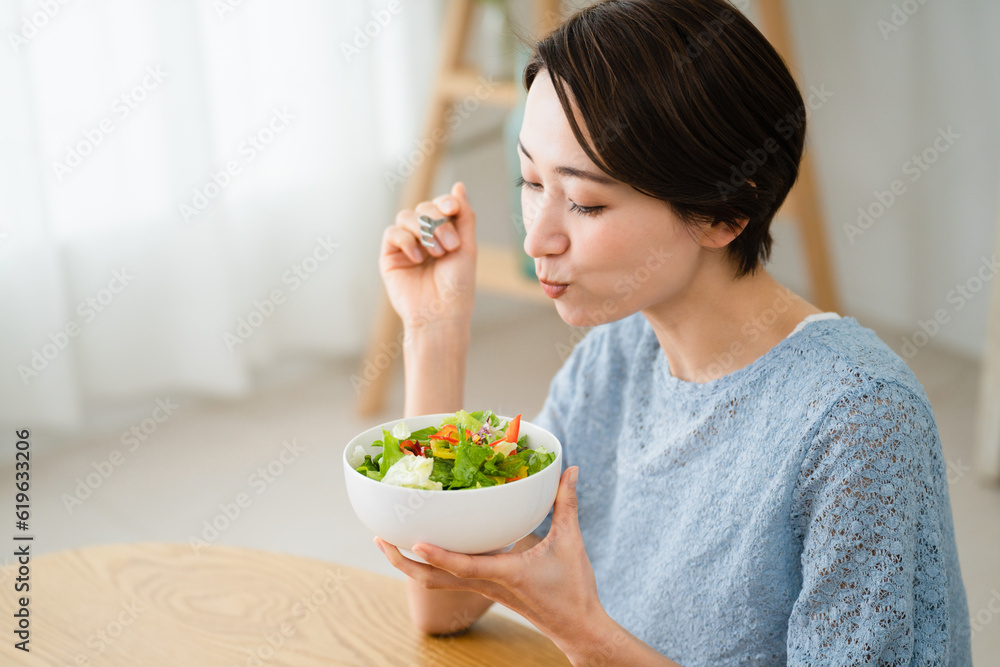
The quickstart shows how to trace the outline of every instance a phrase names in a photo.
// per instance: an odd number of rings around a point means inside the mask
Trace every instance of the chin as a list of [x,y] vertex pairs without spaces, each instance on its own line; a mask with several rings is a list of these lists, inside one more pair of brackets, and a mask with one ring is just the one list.
[[626,307],[623,303],[612,298],[601,301],[596,301],[592,304],[571,304],[560,299],[555,302],[556,309],[562,320],[569,326],[580,328],[591,327],[616,321],[624,318],[638,311]]

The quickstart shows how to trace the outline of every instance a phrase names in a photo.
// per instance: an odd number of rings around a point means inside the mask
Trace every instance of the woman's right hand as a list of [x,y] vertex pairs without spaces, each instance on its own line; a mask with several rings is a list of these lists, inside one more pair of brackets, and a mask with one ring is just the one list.
[[[456,182],[450,194],[441,195],[429,202],[422,202],[413,210],[402,210],[397,214],[395,224],[387,228],[383,235],[379,266],[392,305],[403,321],[406,330],[411,331],[430,325],[468,329],[473,311],[476,266],[475,215],[468,200],[464,183]],[[435,229],[435,248],[429,248],[421,244],[419,215],[426,215],[433,219],[447,217],[451,219]]]

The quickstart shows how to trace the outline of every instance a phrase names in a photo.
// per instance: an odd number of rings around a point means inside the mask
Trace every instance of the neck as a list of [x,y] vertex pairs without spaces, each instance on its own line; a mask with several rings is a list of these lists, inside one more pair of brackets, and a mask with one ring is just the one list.
[[705,382],[724,376],[748,365],[763,355],[789,334],[804,317],[821,311],[785,288],[761,268],[752,275],[733,280],[721,267],[714,280],[709,276],[699,276],[684,293],[669,301],[656,304],[642,311],[652,326],[661,346],[667,357],[672,376],[685,381]]

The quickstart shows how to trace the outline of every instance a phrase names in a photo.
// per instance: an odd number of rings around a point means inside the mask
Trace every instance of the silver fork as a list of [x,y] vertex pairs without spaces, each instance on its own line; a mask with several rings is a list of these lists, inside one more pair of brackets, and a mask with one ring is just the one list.
[[448,217],[437,219],[432,219],[426,215],[419,216],[421,235],[421,243],[427,247],[433,247],[434,237],[434,231],[442,224],[448,221]]

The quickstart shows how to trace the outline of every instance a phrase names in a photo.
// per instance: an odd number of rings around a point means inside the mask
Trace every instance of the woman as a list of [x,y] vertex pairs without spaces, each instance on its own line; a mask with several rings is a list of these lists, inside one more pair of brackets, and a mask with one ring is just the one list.
[[[856,320],[824,312],[784,289],[762,267],[770,252],[769,224],[796,178],[805,134],[803,100],[782,60],[749,21],[722,0],[617,0],[585,8],[539,44],[524,74],[528,95],[519,144],[526,234],[524,247],[564,322],[593,328],[558,371],[537,422],[561,438],[567,463],[552,516],[508,554],[472,557],[422,545],[413,548],[429,565],[406,560],[392,545],[375,540],[393,565],[408,575],[412,618],[425,633],[462,631],[496,601],[524,615],[577,664],[681,665],[820,664],[971,664],[967,603],[958,564],[943,457],[930,405],[922,388],[900,358]],[[380,268],[393,305],[405,324],[406,416],[463,408],[464,361],[470,335],[476,254],[475,217],[462,183],[449,193],[401,213],[384,235]],[[416,215],[452,218],[437,230],[434,248],[421,247]]]

